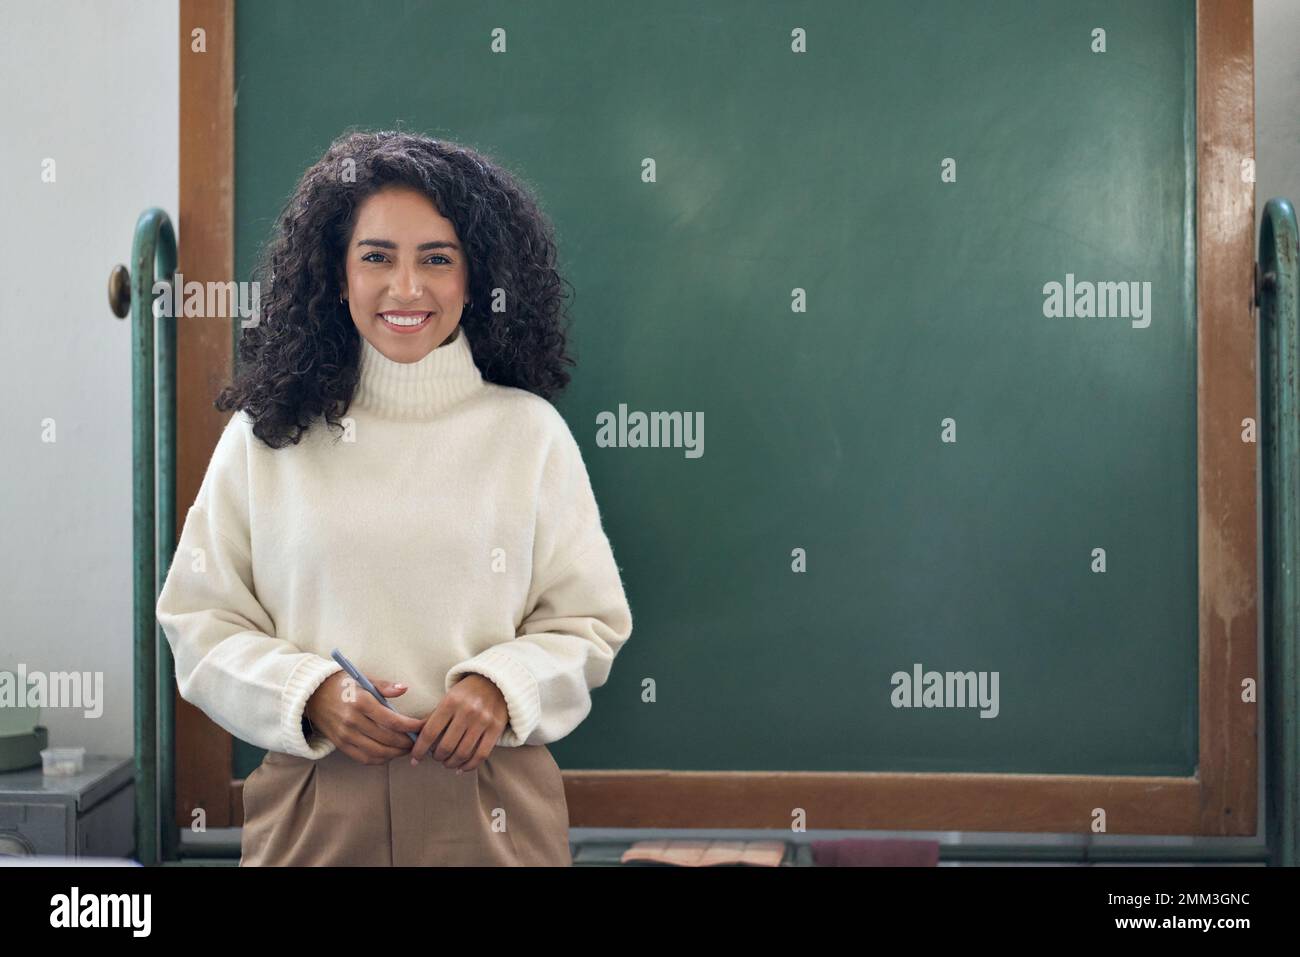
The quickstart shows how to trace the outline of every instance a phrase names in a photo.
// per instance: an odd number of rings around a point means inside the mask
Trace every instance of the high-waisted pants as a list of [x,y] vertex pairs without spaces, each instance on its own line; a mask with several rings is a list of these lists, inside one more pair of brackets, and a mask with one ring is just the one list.
[[414,768],[406,755],[381,765],[360,764],[336,749],[322,759],[309,759],[278,752],[267,752],[263,762],[245,780],[243,788],[244,813],[240,866],[571,866],[568,814],[561,771],[545,745],[525,745],[511,748],[496,747],[476,769],[458,775],[428,755]]

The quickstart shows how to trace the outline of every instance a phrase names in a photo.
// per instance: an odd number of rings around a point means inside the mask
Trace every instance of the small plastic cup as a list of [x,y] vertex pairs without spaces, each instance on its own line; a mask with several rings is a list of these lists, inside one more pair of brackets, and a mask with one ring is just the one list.
[[49,776],[68,776],[82,773],[84,766],[85,747],[71,747],[69,748],[48,748],[40,751],[43,763],[43,774]]

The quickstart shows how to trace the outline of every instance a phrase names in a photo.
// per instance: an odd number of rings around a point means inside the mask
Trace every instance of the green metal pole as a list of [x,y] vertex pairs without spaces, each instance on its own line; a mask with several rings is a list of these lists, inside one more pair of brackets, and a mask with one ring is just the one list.
[[1297,825],[1300,797],[1300,744],[1296,729],[1300,710],[1300,675],[1297,670],[1297,648],[1300,638],[1300,524],[1300,395],[1296,378],[1300,370],[1300,268],[1296,216],[1291,204],[1282,198],[1267,202],[1261,224],[1257,300],[1259,305],[1261,362],[1261,461],[1265,662],[1263,688],[1266,724],[1266,816],[1270,864],[1291,867],[1300,863]]
[[[156,272],[170,281],[177,265],[175,235],[170,221],[162,209],[152,208],[140,215],[133,240],[131,278],[133,413],[134,664],[136,856],[146,866],[158,864],[158,762],[157,721],[159,628],[155,606],[165,568],[158,569],[155,543],[174,539],[174,469],[170,464],[174,456],[174,326],[170,320],[164,321],[164,335],[159,358],[163,361],[164,411],[162,430],[173,451],[168,459],[165,480],[171,484],[170,506],[164,493],[161,517],[155,515],[154,282]],[[164,519],[166,538],[155,518]],[[170,548],[162,549],[170,559]]]
[[[159,371],[157,425],[159,433],[156,447],[158,467],[157,484],[158,518],[156,525],[159,559],[155,604],[173,559],[176,545],[177,508],[176,501],[176,318],[166,315],[156,333]],[[158,625],[156,632],[158,687],[159,806],[162,861],[177,859],[179,838],[176,822],[176,772],[175,761],[176,687],[174,661],[164,633]],[[177,259],[177,249],[170,222],[164,217],[164,238],[159,260],[163,273],[169,282],[173,281]],[[173,307],[183,291],[173,289]]]

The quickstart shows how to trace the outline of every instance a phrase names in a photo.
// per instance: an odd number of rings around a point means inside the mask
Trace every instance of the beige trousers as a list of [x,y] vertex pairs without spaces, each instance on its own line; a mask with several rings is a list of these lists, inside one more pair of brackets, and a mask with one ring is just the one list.
[[545,745],[497,747],[477,769],[458,775],[428,756],[413,768],[406,756],[380,766],[357,763],[337,749],[319,761],[271,751],[245,780],[243,790],[245,815],[241,841],[241,866],[571,866],[567,804],[560,770]]

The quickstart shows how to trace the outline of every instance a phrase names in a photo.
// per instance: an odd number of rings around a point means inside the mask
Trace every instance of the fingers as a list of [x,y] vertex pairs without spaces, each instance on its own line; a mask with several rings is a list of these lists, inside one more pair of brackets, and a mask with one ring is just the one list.
[[367,695],[356,702],[356,709],[367,721],[363,730],[369,737],[396,747],[409,748],[410,740],[407,731],[418,733],[425,726],[420,720],[401,714],[386,707],[371,696]]
[[424,723],[421,729],[417,740],[411,750],[411,760],[413,765],[418,763],[435,745],[439,745],[444,732],[450,719],[447,709],[440,703]]
[[493,734],[489,731],[485,731],[470,761],[458,769],[463,772],[473,771],[485,761],[494,749],[500,738],[500,734]]
[[[371,711],[367,709],[360,709],[355,715],[352,730],[366,739],[389,748],[399,749],[403,752],[410,751],[411,739],[405,732],[407,725],[398,723],[395,728],[392,718],[400,718],[405,721],[404,716],[397,716],[378,705],[378,711]],[[417,721],[412,729],[417,730],[421,726]]]
[[469,736],[470,728],[464,719],[457,715],[451,722],[432,752],[432,757],[449,768],[454,767],[448,761],[460,750],[464,742],[467,756],[479,739],[479,734],[473,734],[471,742],[465,743],[465,738]]
[[400,683],[395,683],[380,679],[372,679],[367,674],[367,677],[379,692],[387,698],[396,697],[402,694],[407,690],[407,685]]
[[[447,760],[443,762],[447,768],[459,771],[473,770],[468,764],[473,759],[478,758],[483,746],[483,740],[487,737],[486,729],[476,730],[471,729],[466,732],[458,745]],[[479,761],[475,761],[472,767],[477,767]]]
[[[423,748],[417,753],[422,757],[432,749],[435,758],[448,769],[463,773],[477,769],[490,756],[500,736],[490,729],[461,731],[454,724],[440,732],[427,749]],[[404,744],[393,746],[380,741],[370,735],[382,730],[373,725],[369,728],[350,729],[348,734],[339,741],[338,748],[354,760],[368,765],[383,764],[414,752]],[[445,753],[445,758],[436,757],[439,752]],[[412,764],[419,763],[413,756]]]

